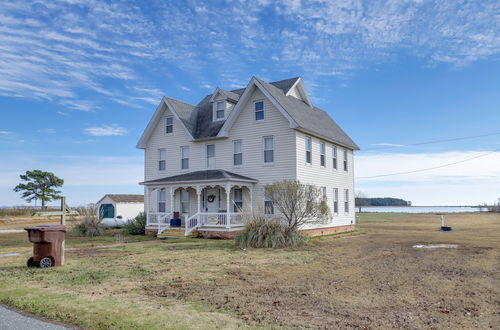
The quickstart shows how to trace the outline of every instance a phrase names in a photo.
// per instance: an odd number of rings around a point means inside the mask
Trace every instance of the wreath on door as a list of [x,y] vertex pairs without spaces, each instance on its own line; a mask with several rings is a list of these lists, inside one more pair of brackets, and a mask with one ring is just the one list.
[[213,203],[216,197],[216,196],[212,194],[213,195],[208,195],[207,199],[209,203]]

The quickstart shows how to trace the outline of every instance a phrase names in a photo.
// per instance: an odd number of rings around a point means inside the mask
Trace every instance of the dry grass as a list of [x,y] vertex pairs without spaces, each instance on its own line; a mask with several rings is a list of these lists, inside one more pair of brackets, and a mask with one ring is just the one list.
[[[360,226],[367,234],[351,236],[341,235],[314,239],[304,248],[294,250],[236,249],[232,241],[185,239],[165,241],[149,241],[112,248],[98,248],[73,251],[67,255],[68,264],[64,267],[46,270],[23,268],[25,257],[0,258],[0,302],[56,319],[91,328],[234,328],[238,327],[293,328],[497,328],[500,323],[500,261],[499,248],[500,214],[459,214],[447,216],[447,224],[455,229],[449,233],[439,232],[439,217],[435,215],[384,215],[362,214]],[[413,249],[413,244],[439,243],[458,244],[459,249]]]

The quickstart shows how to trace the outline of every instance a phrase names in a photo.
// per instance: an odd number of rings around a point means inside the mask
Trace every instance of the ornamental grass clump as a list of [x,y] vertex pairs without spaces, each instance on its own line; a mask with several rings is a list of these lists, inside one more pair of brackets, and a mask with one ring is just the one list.
[[282,222],[279,218],[270,218],[263,216],[255,216],[245,221],[245,230],[236,237],[235,241],[238,246],[242,248],[252,247],[253,248],[281,248],[302,246],[306,242],[306,238],[297,231],[290,231],[287,225]]
[[76,225],[75,224],[74,230],[78,236],[90,237],[99,236],[103,234],[100,217],[97,214],[97,207],[95,204],[91,204],[86,207],[79,208],[79,214],[83,216],[82,221]]

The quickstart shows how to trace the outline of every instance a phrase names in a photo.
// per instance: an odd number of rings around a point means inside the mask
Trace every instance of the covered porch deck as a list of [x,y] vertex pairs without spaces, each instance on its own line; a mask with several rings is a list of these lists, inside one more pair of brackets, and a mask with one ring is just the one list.
[[[203,170],[155,180],[146,181],[142,183],[145,187],[145,209],[147,217],[146,230],[157,230],[157,235],[166,230],[174,230],[183,231],[186,236],[195,230],[212,231],[232,231],[241,230],[244,224],[243,217],[245,213],[252,212],[253,198],[253,188],[257,180],[223,170]],[[180,218],[180,225],[172,226],[170,221],[175,218]]]

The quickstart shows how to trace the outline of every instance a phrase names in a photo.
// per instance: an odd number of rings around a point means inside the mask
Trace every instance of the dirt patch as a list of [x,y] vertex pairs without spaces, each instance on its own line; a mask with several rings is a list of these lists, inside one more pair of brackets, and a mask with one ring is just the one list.
[[[181,277],[162,283],[147,284],[142,287],[148,295],[191,301],[206,304],[214,310],[227,311],[250,324],[259,325],[271,324],[279,326],[298,328],[459,328],[491,328],[500,321],[498,310],[499,291],[495,284],[500,281],[498,273],[499,260],[498,251],[491,246],[473,247],[469,242],[480,243],[474,237],[488,235],[483,244],[492,244],[498,247],[499,243],[491,240],[486,231],[469,228],[451,240],[463,243],[458,248],[422,251],[411,247],[414,241],[425,241],[437,246],[435,239],[442,239],[441,233],[432,229],[432,218],[420,216],[415,221],[410,215],[402,217],[392,225],[385,223],[385,230],[378,230],[380,223],[371,223],[365,227],[369,234],[349,240],[321,239],[310,246],[310,259],[301,264],[249,267],[244,264],[228,265],[223,271],[224,275],[216,279]],[[492,217],[490,225],[498,226],[500,219]]]

